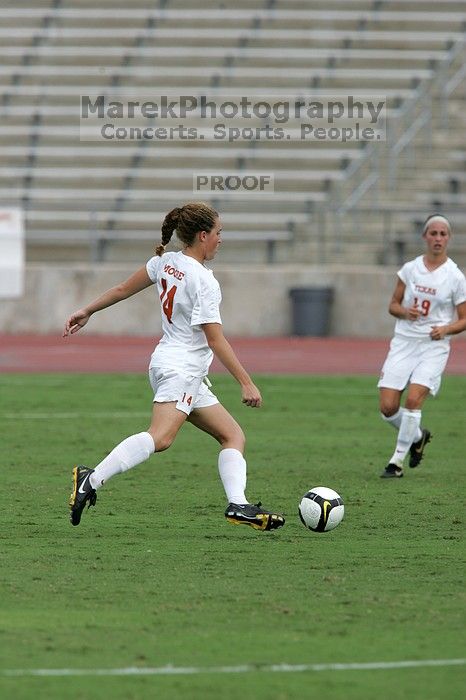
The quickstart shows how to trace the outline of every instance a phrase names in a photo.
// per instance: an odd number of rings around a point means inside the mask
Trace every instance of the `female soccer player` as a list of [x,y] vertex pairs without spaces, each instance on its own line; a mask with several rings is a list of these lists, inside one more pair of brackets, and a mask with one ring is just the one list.
[[[413,468],[418,466],[422,459],[425,447],[431,439],[431,431],[421,428],[421,409],[429,393],[435,396],[439,389],[442,375],[449,357],[450,347],[449,336],[460,333],[466,329],[466,283],[465,276],[447,255],[447,248],[451,235],[450,224],[445,217],[434,213],[424,223],[423,235],[426,249],[424,254],[405,264],[398,273],[398,279],[389,306],[389,313],[397,318],[394,335],[378,383],[380,391],[380,408],[383,418],[399,431],[395,450],[387,466],[381,474],[381,478],[403,477],[403,462],[409,451],[409,466]],[[407,386],[407,394],[404,408],[400,408],[401,395]]]
[[[98,489],[116,474],[124,472],[148,459],[152,453],[168,450],[185,420],[214,437],[221,445],[218,461],[219,472],[229,504],[225,512],[226,519],[233,524],[244,524],[259,530],[270,530],[282,526],[285,522],[282,516],[248,503],[245,493],[246,481],[246,462],[243,457],[245,437],[241,428],[210,390],[207,375],[214,353],[240,385],[243,403],[251,407],[261,407],[261,394],[240,362],[223,334],[219,309],[221,294],[219,284],[205,264],[215,257],[221,241],[221,223],[217,212],[204,202],[191,202],[169,212],[162,223],[162,241],[152,258],[125,281],[107,291],[83,308],[73,313],[66,322],[63,335],[74,334],[82,328],[93,314],[133,295],[152,285],[156,285],[161,307],[163,336],[152,354],[149,369],[149,378],[154,394],[152,419],[148,430],[126,438],[103,460],[93,469],[78,465],[73,471],[73,488],[70,500],[70,517],[72,525],[78,525],[86,504],[95,505]],[[180,252],[164,252],[175,230],[184,247]]]

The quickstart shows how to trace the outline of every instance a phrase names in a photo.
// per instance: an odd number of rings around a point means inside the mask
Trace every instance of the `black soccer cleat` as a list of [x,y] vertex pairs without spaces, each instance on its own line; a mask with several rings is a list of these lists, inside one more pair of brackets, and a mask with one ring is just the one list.
[[70,509],[70,521],[73,526],[79,525],[82,513],[88,501],[88,508],[95,505],[97,498],[97,494],[90,484],[90,477],[94,470],[81,465],[73,468],[73,489],[71,494],[69,503]]
[[261,508],[261,502],[255,505],[251,504],[239,504],[229,503],[224,515],[230,523],[237,525],[247,525],[258,530],[269,530],[276,529],[284,525],[285,521],[284,517],[278,514],[272,513]]
[[403,469],[400,467],[390,462],[388,465],[380,475],[381,478],[403,478]]
[[431,440],[431,435],[430,431],[426,429],[422,429],[422,436],[420,440],[415,442],[411,445],[410,450],[409,467],[413,468],[417,467],[420,463],[423,457],[424,450],[426,446]]

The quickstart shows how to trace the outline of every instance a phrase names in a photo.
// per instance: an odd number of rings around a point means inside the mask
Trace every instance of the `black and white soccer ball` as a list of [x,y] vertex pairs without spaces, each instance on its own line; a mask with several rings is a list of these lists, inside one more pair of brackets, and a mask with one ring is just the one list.
[[332,530],[340,524],[344,515],[344,505],[343,500],[337,492],[327,487],[319,486],[311,489],[303,496],[299,505],[299,515],[301,520],[305,527],[315,532],[326,532]]

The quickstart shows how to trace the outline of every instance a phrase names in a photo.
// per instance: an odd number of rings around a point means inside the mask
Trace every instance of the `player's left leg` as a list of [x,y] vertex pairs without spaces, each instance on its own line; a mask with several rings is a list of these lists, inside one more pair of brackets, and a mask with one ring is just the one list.
[[222,448],[219,454],[218,463],[219,472],[228,500],[237,503],[248,503],[245,495],[247,466],[243,456],[245,441],[244,433],[239,425],[227,410],[219,402],[214,405],[194,409],[188,417],[188,422],[215,438],[220,444]]
[[419,465],[423,457],[424,449],[431,439],[431,432],[425,428],[421,428],[422,406],[431,391],[430,388],[422,385],[413,383],[409,387],[405,405],[405,411],[410,411],[416,415],[417,429],[409,449],[410,456],[409,459],[409,466],[413,468]]
[[409,386],[404,410],[401,418],[395,450],[386,469],[381,475],[385,478],[392,476],[398,477],[402,476],[403,462],[413,443],[422,435],[420,427],[422,406],[429,393],[429,387],[417,384],[410,384]]
[[244,524],[259,530],[266,530],[275,529],[282,526],[285,521],[281,515],[264,510],[259,503],[255,505],[249,503],[245,494],[247,475],[247,465],[243,455],[245,440],[244,434],[238,423],[220,403],[213,405],[193,409],[188,419],[193,425],[214,437],[220,444],[222,448],[219,454],[218,463],[219,474],[229,503],[224,515],[231,524]]
[[448,341],[432,341],[428,339],[420,348],[420,360],[413,371],[410,381],[404,410],[414,412],[417,423],[417,429],[409,449],[410,456],[408,465],[412,468],[418,466],[422,460],[425,448],[432,438],[429,430],[421,428],[421,413],[424,402],[428,395],[435,396],[439,390],[443,373],[449,356],[450,348]]

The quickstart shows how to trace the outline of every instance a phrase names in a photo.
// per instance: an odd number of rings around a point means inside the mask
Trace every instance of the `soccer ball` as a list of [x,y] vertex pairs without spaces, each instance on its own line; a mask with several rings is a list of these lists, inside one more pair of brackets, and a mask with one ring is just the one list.
[[316,532],[326,532],[332,530],[342,521],[344,514],[344,506],[343,501],[337,492],[327,487],[319,486],[311,489],[304,495],[299,505],[299,515],[302,522],[306,528]]

